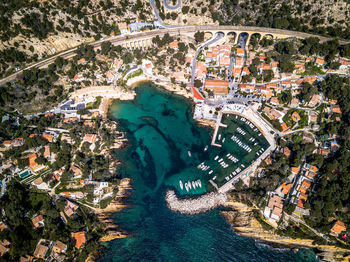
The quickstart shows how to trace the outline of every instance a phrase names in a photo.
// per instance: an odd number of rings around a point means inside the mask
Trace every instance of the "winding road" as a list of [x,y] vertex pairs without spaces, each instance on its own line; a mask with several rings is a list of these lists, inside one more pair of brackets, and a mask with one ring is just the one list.
[[211,44],[212,44],[221,39],[224,35],[223,33],[219,32],[218,32],[216,36],[213,38],[204,43],[203,45],[198,48],[192,61],[192,71],[191,80],[191,84],[194,85],[195,71],[197,62],[197,58],[199,54],[203,49]]
[[167,1],[168,0],[164,0],[163,2],[165,7],[170,10],[175,10],[181,7],[181,0],[177,0],[177,4],[174,6],[169,5]]

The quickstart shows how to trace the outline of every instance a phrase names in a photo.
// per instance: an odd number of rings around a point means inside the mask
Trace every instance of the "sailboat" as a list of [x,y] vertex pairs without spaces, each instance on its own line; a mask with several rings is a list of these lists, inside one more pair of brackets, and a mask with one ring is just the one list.
[[183,189],[183,184],[181,180],[179,180],[179,185],[181,189],[182,191]]
[[188,153],[189,157],[191,157],[191,152],[189,150]]

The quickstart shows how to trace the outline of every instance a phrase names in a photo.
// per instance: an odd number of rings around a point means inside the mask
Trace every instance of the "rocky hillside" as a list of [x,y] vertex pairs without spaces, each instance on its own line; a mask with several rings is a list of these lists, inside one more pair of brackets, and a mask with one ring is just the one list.
[[50,1],[42,0],[20,0],[16,1],[4,0],[0,6],[0,76],[4,76],[6,71],[9,73],[14,71],[27,63],[33,62],[39,59],[78,45],[83,42],[96,40],[109,35],[119,33],[118,22],[133,22],[138,20],[149,21],[154,19],[151,7],[148,0],[124,0],[120,1],[104,0],[54,0]]

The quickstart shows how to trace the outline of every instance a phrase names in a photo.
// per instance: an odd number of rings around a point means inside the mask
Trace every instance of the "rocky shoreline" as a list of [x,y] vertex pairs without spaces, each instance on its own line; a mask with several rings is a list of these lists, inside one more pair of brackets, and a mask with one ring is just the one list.
[[216,193],[212,192],[201,196],[196,198],[186,199],[179,199],[173,190],[169,190],[166,194],[165,199],[167,203],[169,209],[173,211],[182,213],[183,214],[196,214],[210,210],[222,205],[226,202],[227,199],[226,194]]
[[120,211],[128,206],[125,202],[125,198],[129,197],[131,193],[130,193],[132,188],[130,182],[131,182],[130,178],[123,178],[118,186],[118,192],[113,200],[106,208],[102,209],[96,209],[95,212],[97,215],[100,222],[106,226],[106,234],[100,238],[99,242],[107,242],[115,239],[128,237],[127,233],[120,229],[118,225],[114,223],[113,219],[111,218],[114,213]]
[[253,213],[254,208],[246,205],[242,203],[231,200],[229,200],[225,203],[225,207],[233,210],[229,211],[221,211],[221,213],[232,226],[232,227],[236,233],[242,236],[254,238],[259,241],[270,244],[274,247],[294,249],[297,248],[312,248],[317,252],[318,258],[324,261],[343,261],[350,252],[350,250],[328,245],[320,245],[314,244],[312,239],[291,238],[286,236],[281,236],[270,230],[266,230],[255,217]]

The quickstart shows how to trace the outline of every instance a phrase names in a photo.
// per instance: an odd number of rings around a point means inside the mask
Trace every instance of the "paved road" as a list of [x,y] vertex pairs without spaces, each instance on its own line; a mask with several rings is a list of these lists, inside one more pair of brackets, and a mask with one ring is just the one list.
[[167,0],[164,0],[163,2],[165,7],[170,10],[175,10],[181,7],[181,0],[177,0],[177,4],[174,6],[168,4]]
[[[128,40],[139,40],[143,38],[147,38],[152,37],[158,35],[164,35],[165,33],[174,34],[193,33],[199,31],[217,31],[224,30],[237,31],[241,31],[251,33],[255,32],[280,34],[289,36],[294,37],[304,38],[309,37],[318,37],[322,41],[327,41],[332,39],[330,38],[305,33],[286,30],[270,28],[259,27],[239,26],[226,26],[212,25],[190,26],[183,26],[173,27],[167,26],[163,24],[163,29],[159,29],[146,32],[136,33],[132,35],[128,36],[117,36],[103,39],[98,41],[92,42],[87,42],[87,44],[90,44],[96,47],[100,46],[102,42],[110,41],[115,44],[119,43],[120,44]],[[24,70],[30,69],[34,67],[43,67],[53,63],[56,58],[60,56],[64,58],[68,58],[74,56],[77,48],[72,48],[72,49],[64,51],[49,58],[43,60],[34,64],[27,66],[26,68],[0,80],[0,85],[2,85],[17,78],[22,74]],[[155,6],[154,0],[150,0],[152,8],[153,6],[157,17],[157,13],[160,19],[158,11]],[[350,41],[340,41],[341,44],[347,43]]]
[[209,46],[209,45],[214,43],[220,39],[225,35],[219,31],[216,36],[213,38],[204,43],[203,45],[198,48],[193,58],[192,63],[192,67],[191,84],[195,85],[194,84],[195,72],[197,62],[197,58],[199,54],[205,47]]

